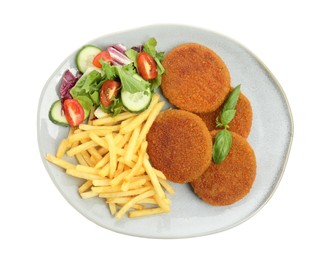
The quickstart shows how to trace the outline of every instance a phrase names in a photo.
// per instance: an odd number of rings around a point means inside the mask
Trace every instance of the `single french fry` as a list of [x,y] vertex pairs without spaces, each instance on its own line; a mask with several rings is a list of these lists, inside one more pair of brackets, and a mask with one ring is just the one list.
[[91,147],[93,148],[90,148],[87,150],[88,152],[91,156],[92,157],[94,158],[96,164],[99,160],[103,159],[102,158],[102,154],[101,156],[98,151],[95,147]]
[[109,175],[110,173],[110,164],[108,163],[99,171],[98,175],[99,173],[99,175],[104,177]]
[[[80,154],[81,154],[83,158],[87,163],[88,165],[92,167],[96,165],[94,164],[96,163],[92,162],[90,154],[86,151],[82,151]],[[76,154],[76,156],[79,155],[79,154]]]
[[127,191],[132,189],[136,189],[143,186],[146,182],[148,180],[144,179],[139,179],[141,180],[137,180],[133,182],[129,181],[124,181],[121,187],[122,192],[123,191]]
[[134,148],[136,144],[138,137],[140,133],[141,128],[139,125],[138,127],[134,129],[131,137],[128,143],[127,149],[125,155],[125,163],[132,161],[132,159],[134,152]]
[[138,195],[125,204],[118,212],[115,217],[117,218],[115,219],[121,219],[126,212],[133,206],[141,200],[152,196],[156,193],[155,192],[154,190],[150,190],[148,191],[147,191]]
[[95,168],[96,167],[92,167],[83,165],[77,165],[76,168],[76,170],[92,174],[96,174],[96,175],[98,174],[100,170]]
[[94,126],[105,125],[105,124],[109,125],[114,124],[121,121],[129,118],[134,117],[137,115],[129,112],[124,112],[114,117],[106,117],[93,120],[93,124]]
[[71,157],[72,156],[78,153],[82,153],[81,152],[89,149],[90,148],[96,147],[98,145],[93,141],[88,141],[88,142],[81,144],[67,151],[67,155]]
[[126,161],[124,157],[119,157],[118,160],[118,162],[122,162],[127,166],[130,168],[133,168],[135,164],[133,161]]
[[89,165],[84,158],[81,153],[77,154],[75,156],[80,165],[89,166]]
[[146,121],[137,140],[136,147],[135,145],[135,150],[136,152],[139,148],[144,139],[146,139],[146,137],[154,121],[160,112],[163,107],[165,103],[166,102],[158,102],[150,113],[149,116]]
[[[125,155],[126,153],[126,149],[122,149],[123,148],[115,150],[117,151],[117,155],[121,156],[122,157],[126,156]],[[132,155],[132,160],[133,162],[137,162],[138,160],[138,156],[135,154]],[[124,162],[124,158],[122,159]]]
[[134,118],[135,117],[131,117],[131,118],[125,120],[121,122],[120,126],[120,130],[121,129],[131,122]]
[[[130,179],[130,182],[134,182],[143,179],[141,180],[150,181],[150,177],[146,174],[142,174],[144,175],[135,176]],[[139,170],[144,172],[142,173],[145,173],[145,170],[146,169],[142,168]]]
[[98,197],[105,198],[124,197],[137,195],[142,193],[151,189],[153,187],[144,187],[142,188],[128,191],[114,192],[108,192],[100,193]]
[[115,143],[114,139],[112,134],[109,134],[105,136],[105,138],[107,142],[109,149],[110,159],[109,170],[109,174],[110,178],[113,178],[115,172],[117,167],[117,155]]
[[129,212],[128,216],[130,217],[128,218],[133,218],[137,217],[146,216],[157,214],[163,213],[165,212],[162,208],[158,207],[160,208],[153,208],[138,210],[133,211]]
[[89,136],[91,140],[92,140],[100,146],[104,147],[104,148],[108,149],[108,145],[106,141],[107,140],[105,140],[101,138],[94,132],[90,132]]
[[77,141],[80,141],[89,137],[89,132],[84,132],[78,131],[80,132],[77,132],[71,135],[67,138],[69,144],[71,144]]
[[131,173],[125,177],[126,182],[127,181],[131,178],[139,171],[143,164],[144,156],[146,152],[147,146],[148,145],[147,141],[144,141],[141,148],[139,152],[139,156],[137,161],[136,163],[132,169]]
[[109,162],[110,158],[110,154],[108,153],[99,161],[98,161],[94,168],[97,169],[99,169],[103,167]]
[[108,186],[110,185],[110,181],[112,180],[108,179],[104,179],[102,180],[93,180],[92,182],[94,186]]
[[[139,210],[145,209],[145,206],[137,203],[133,205],[129,208]],[[116,204],[122,208],[122,207],[126,205],[124,204]]]
[[122,185],[121,186],[121,191],[128,191],[129,189],[129,187],[130,183],[126,181],[123,181]]
[[104,179],[106,178],[99,175],[92,174],[78,171],[77,170],[73,168],[70,168],[66,170],[66,172],[67,174],[72,176],[74,177],[81,178],[87,180],[95,180]]
[[99,136],[100,137],[107,135],[110,131],[111,132],[110,130],[102,129],[89,130],[83,131],[80,129],[77,130],[73,133],[75,134],[73,134],[67,138],[69,143],[70,144],[76,141],[83,141],[81,140],[89,141],[89,136],[91,132],[92,132]]
[[112,186],[102,186],[96,187],[94,186],[90,189],[94,192],[98,194],[101,193],[109,193],[120,192],[121,190],[119,186],[114,187]]
[[80,194],[81,198],[86,199],[93,198],[91,197],[95,197],[99,194],[92,192],[94,191],[89,191],[81,193]]
[[114,198],[107,198],[107,203],[125,204],[126,203],[130,201],[133,197],[116,197]]
[[94,166],[95,165],[96,165],[98,161],[94,156],[90,156],[90,160]]
[[140,201],[139,200],[139,204],[157,204],[156,200],[154,198],[150,197],[145,199],[144,199]]
[[147,118],[154,107],[158,102],[160,97],[158,94],[154,94],[154,95],[150,104],[148,108],[137,116],[128,124],[123,127],[120,131],[120,133],[125,134],[133,130],[142,124]]
[[165,180],[167,179],[165,175],[164,176],[163,172],[157,169],[153,168],[154,171],[158,178]]
[[122,134],[117,134],[114,138],[114,144],[117,146],[121,141],[124,137]]
[[126,144],[129,140],[132,134],[132,131],[128,133],[122,136],[124,137],[117,143],[116,142],[116,146],[119,150],[120,149],[126,145]]
[[175,192],[174,188],[168,183],[169,182],[163,179],[159,179],[159,181],[161,185],[162,186],[163,186],[166,191],[170,194],[175,194]]
[[160,184],[155,172],[154,173],[154,169],[151,165],[149,161],[145,156],[144,158],[143,165],[146,171],[150,178],[156,192],[156,193],[161,199],[165,198],[165,194]]
[[116,204],[114,203],[109,203],[109,208],[112,215],[115,215],[117,211],[116,208]]
[[[114,131],[119,131],[120,129],[120,125],[110,126],[98,126],[94,125],[80,124],[79,127],[79,129],[84,130],[107,130],[107,133]],[[95,121],[94,119],[93,123]]]
[[114,186],[117,185],[122,182],[125,177],[131,172],[131,168],[130,170],[127,170],[123,172],[111,180],[110,185]]
[[169,206],[164,199],[165,198],[160,198],[158,194],[155,194],[154,197],[157,203],[165,212],[169,212],[170,211],[170,207]]
[[59,145],[57,150],[56,157],[61,158],[63,157],[66,151],[69,146],[68,140],[67,139],[63,139],[60,143],[60,145]]
[[60,158],[58,158],[50,154],[47,154],[46,157],[47,160],[52,163],[66,170],[75,168],[75,165],[64,160]]
[[103,156],[108,153],[108,149],[104,148],[105,147],[101,147],[97,150],[100,155]]
[[116,172],[114,174],[113,178],[117,176],[124,171],[124,166],[126,165],[122,162],[118,161],[118,164]]
[[142,167],[135,173],[134,177],[140,176],[143,175],[141,176],[147,176],[148,177],[147,173],[146,175],[145,175],[146,171],[144,167]]
[[75,127],[70,127],[67,137],[70,137],[74,132],[76,130]]
[[78,190],[80,194],[84,192],[85,192],[93,186],[91,185],[93,185],[91,180],[87,180],[85,183],[80,186]]

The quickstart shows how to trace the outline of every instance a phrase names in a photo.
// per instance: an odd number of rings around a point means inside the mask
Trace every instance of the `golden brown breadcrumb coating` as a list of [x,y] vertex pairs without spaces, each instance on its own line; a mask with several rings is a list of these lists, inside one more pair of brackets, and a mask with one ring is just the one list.
[[[232,146],[228,155],[224,161],[219,164],[211,163],[210,167],[197,179],[192,182],[191,183],[195,193],[203,200],[211,205],[222,206],[231,204],[241,199],[249,193],[255,179],[256,173],[256,160],[254,152],[252,148],[249,144],[246,139],[235,133],[232,133]],[[218,131],[212,131],[213,137]]]
[[187,111],[172,109],[160,113],[154,122],[147,136],[148,146],[147,150],[151,162],[155,168],[162,171],[168,180],[178,183],[184,183],[189,182],[197,178],[209,167],[212,156],[212,141],[211,136],[204,122],[196,115]]
[[162,63],[167,72],[162,77],[161,88],[165,97],[175,106],[184,110],[196,113],[204,113],[214,111],[222,104],[230,90],[230,82],[231,80],[229,71],[222,59],[212,50],[202,45],[194,43],[188,43],[176,47],[169,52],[165,57]]
[[[229,130],[238,134],[246,138],[248,137],[251,129],[252,124],[252,120],[253,114],[251,105],[247,97],[241,93],[240,94],[239,99],[236,106],[236,113],[234,118],[229,124]],[[222,106],[221,106],[213,112],[205,113],[197,113],[205,123],[209,130],[209,131],[216,130],[216,117],[220,115],[220,111],[222,110]]]

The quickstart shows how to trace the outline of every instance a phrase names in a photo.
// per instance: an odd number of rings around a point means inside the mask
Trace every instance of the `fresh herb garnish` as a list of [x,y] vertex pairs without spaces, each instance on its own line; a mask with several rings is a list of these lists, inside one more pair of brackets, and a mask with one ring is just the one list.
[[219,117],[219,115],[216,119],[216,127],[225,129],[219,131],[216,136],[213,147],[213,161],[217,164],[225,160],[230,150],[232,143],[232,136],[230,131],[228,130],[229,126],[228,124],[232,121],[234,117],[236,112],[235,107],[238,101],[240,93],[240,85],[238,85],[230,94],[224,105]]
[[232,137],[231,132],[226,129],[224,129],[220,131],[216,136],[213,148],[213,161],[217,164],[218,164],[224,160],[228,154],[230,150],[232,143]]

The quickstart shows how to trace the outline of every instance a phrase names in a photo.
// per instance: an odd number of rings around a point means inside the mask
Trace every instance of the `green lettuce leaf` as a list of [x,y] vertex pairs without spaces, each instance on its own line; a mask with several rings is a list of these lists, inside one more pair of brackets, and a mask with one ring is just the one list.
[[157,53],[156,48],[157,43],[156,39],[152,37],[153,38],[151,38],[147,41],[144,43],[143,47],[143,51],[147,52],[149,54],[154,58],[155,58]]
[[129,64],[122,67],[117,67],[117,71],[121,82],[122,91],[126,91],[131,93],[142,92],[146,90],[150,85],[150,83],[141,78],[137,73],[132,64]]
[[101,74],[98,71],[94,70],[89,73],[85,75],[82,76],[77,82],[70,92],[71,96],[75,99],[77,99],[82,96],[86,96],[87,97],[92,101],[94,105],[98,105],[99,103],[99,90],[101,86],[104,81],[104,79]]
[[134,65],[137,69],[138,64],[137,66],[137,60],[138,52],[136,50],[132,49],[128,49],[125,53],[129,59],[133,62]]

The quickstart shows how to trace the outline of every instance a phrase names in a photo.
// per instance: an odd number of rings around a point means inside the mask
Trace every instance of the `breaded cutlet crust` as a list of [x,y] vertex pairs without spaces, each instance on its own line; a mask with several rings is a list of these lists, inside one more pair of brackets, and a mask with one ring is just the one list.
[[147,136],[148,146],[147,151],[153,166],[157,169],[162,171],[168,180],[178,183],[184,183],[189,182],[197,178],[209,167],[212,156],[212,141],[211,136],[204,122],[196,115],[187,111],[172,109],[160,113],[154,122]]
[[[256,174],[256,160],[254,152],[252,148],[249,144],[246,139],[235,133],[232,133],[232,146],[228,155],[224,161],[219,164],[211,163],[210,167],[197,179],[192,182],[191,183],[195,193],[204,201],[215,206],[223,206],[232,204],[238,201],[248,194],[254,182]],[[214,137],[217,131],[212,131]]]
[[[236,112],[235,116],[229,124],[229,130],[238,134],[246,138],[248,137],[251,130],[253,115],[252,108],[250,103],[247,97],[241,92],[236,106]],[[215,130],[216,128],[216,117],[219,116],[223,106],[221,106],[213,112],[205,113],[196,113],[203,120],[210,131]]]
[[165,97],[175,106],[181,109],[195,113],[204,113],[216,110],[224,101],[230,90],[230,83],[231,79],[229,71],[224,62],[214,51],[202,45],[194,43],[188,43],[176,47],[169,52],[165,57],[162,63],[167,72],[162,77],[161,88]]

